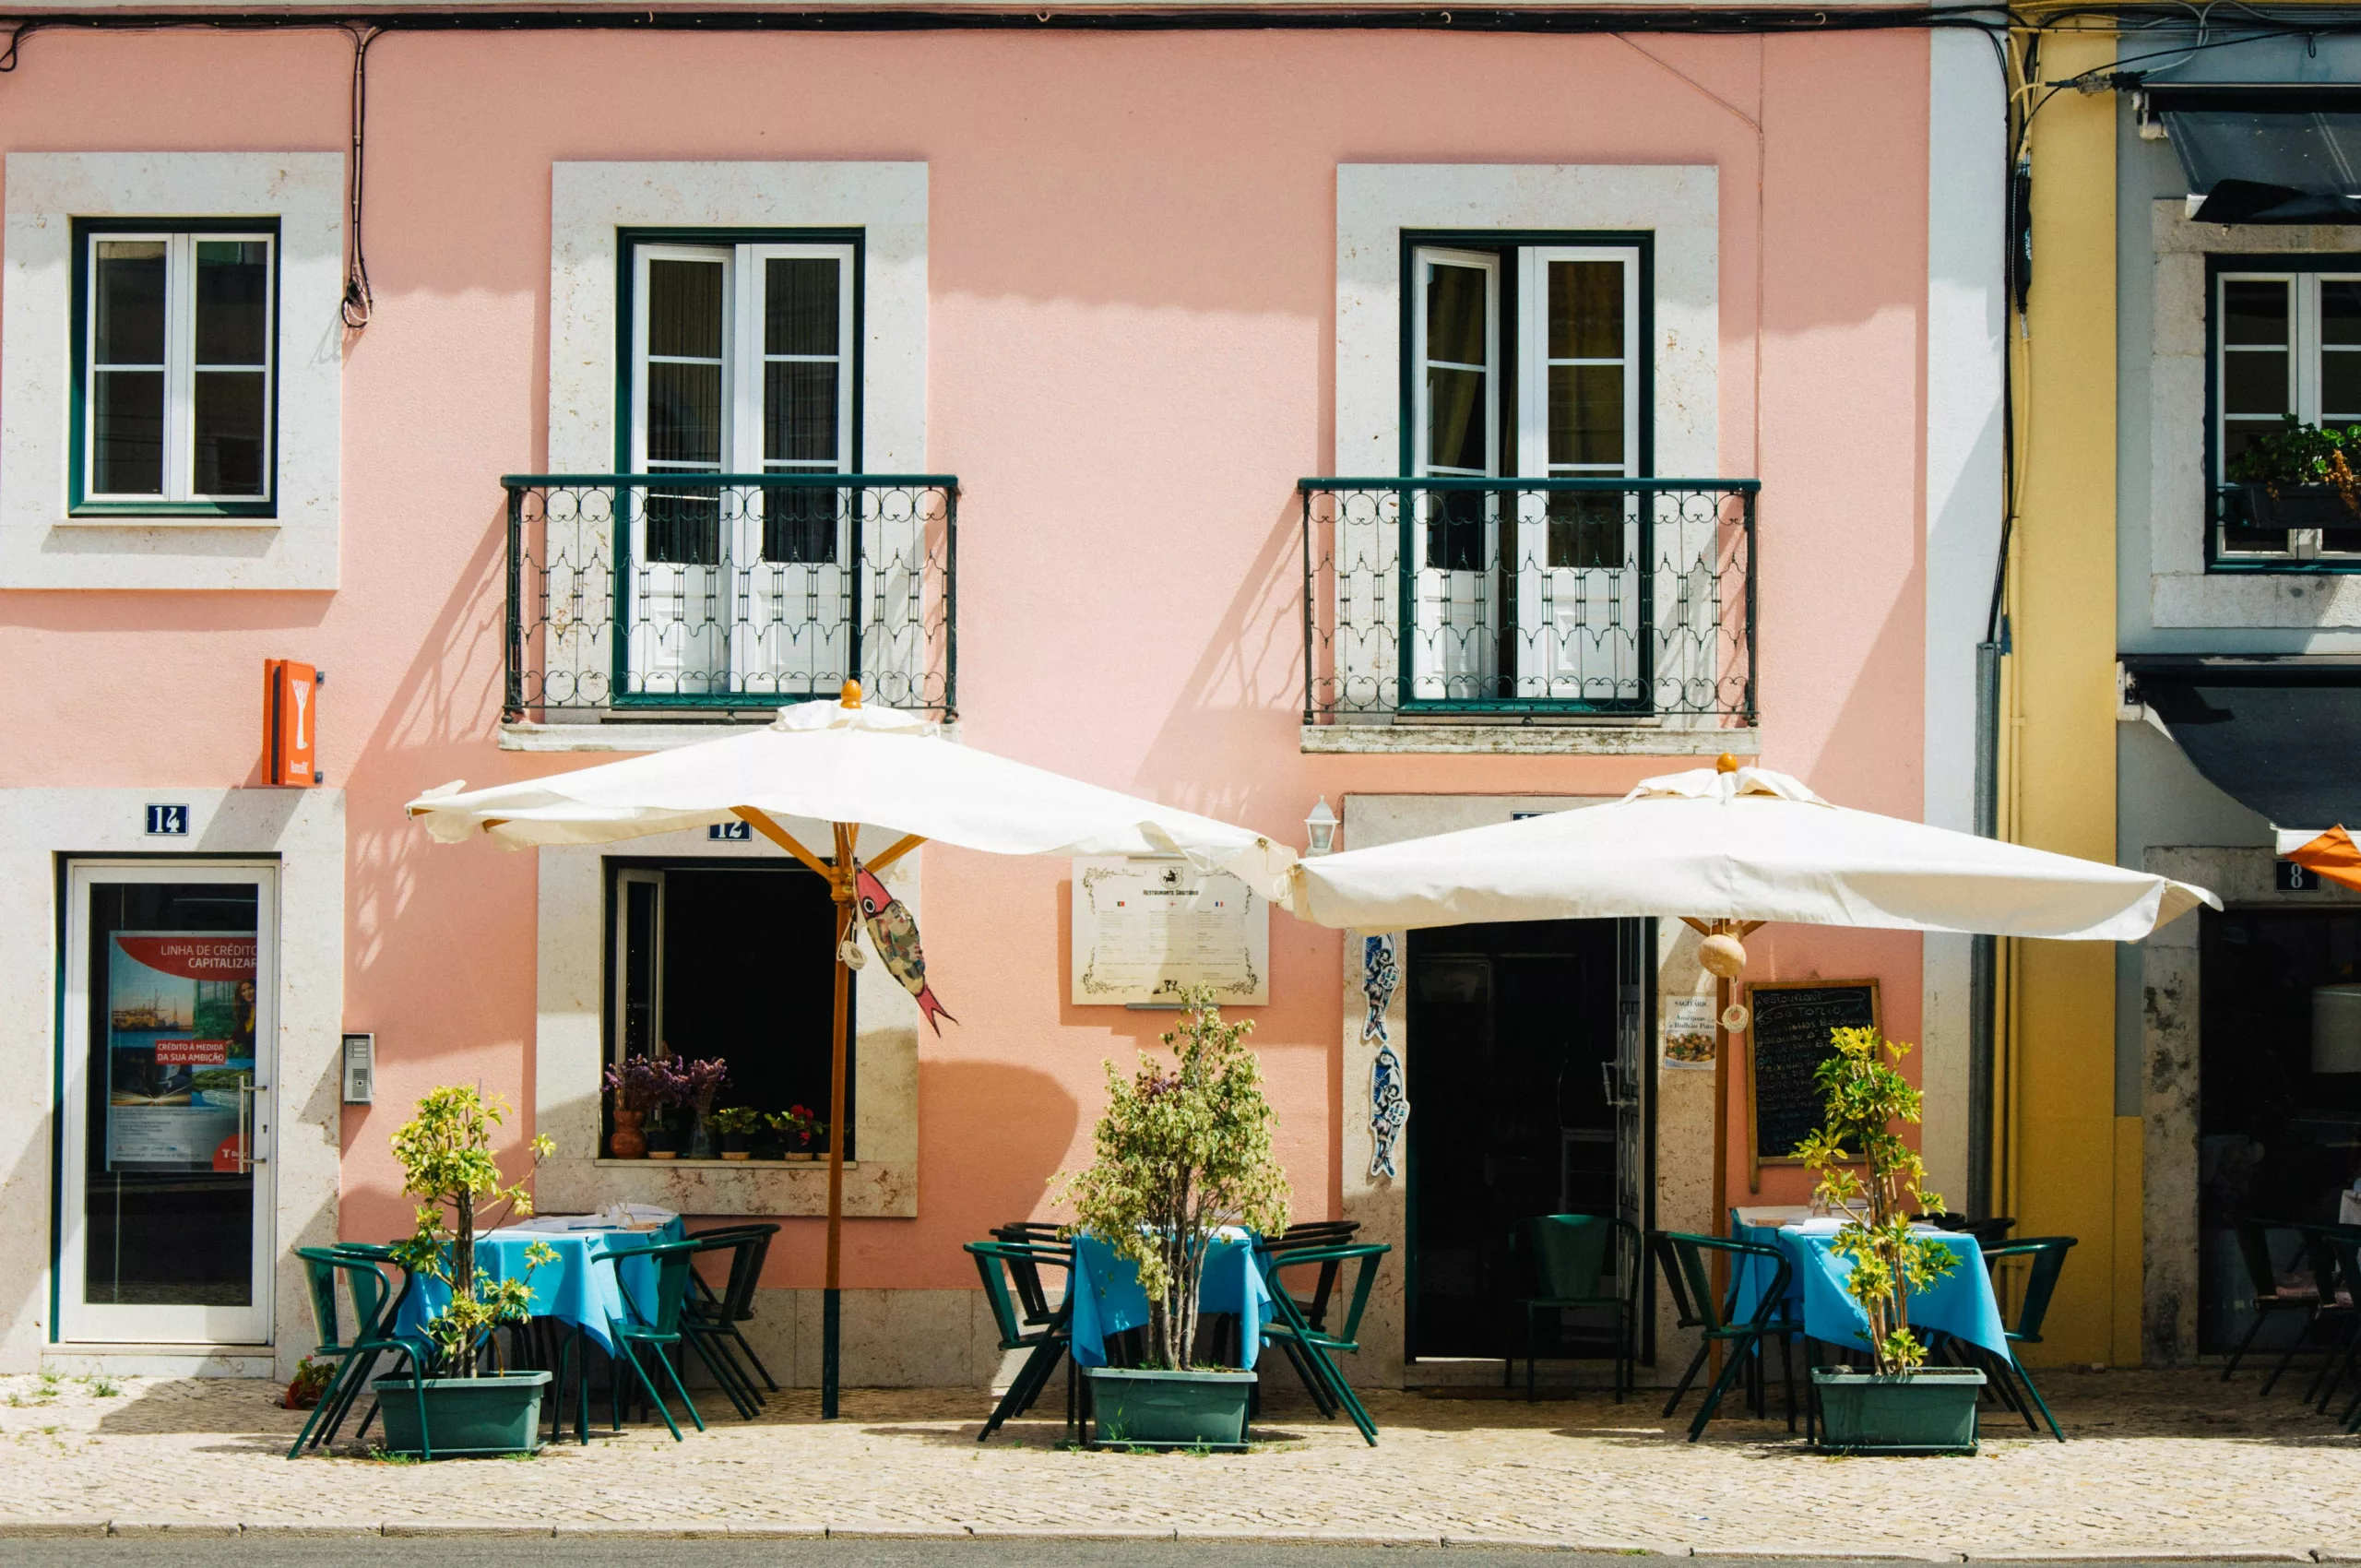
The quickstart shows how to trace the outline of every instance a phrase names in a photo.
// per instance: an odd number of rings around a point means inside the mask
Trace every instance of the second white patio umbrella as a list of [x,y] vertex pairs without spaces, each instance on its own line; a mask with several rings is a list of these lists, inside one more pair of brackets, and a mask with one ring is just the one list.
[[[1706,965],[1717,977],[1716,1014],[1726,1011],[1744,950],[1735,943],[1766,921],[2075,940],[2137,940],[2199,904],[2222,908],[2211,891],[2148,873],[1830,804],[1791,776],[1723,758],[1718,766],[1645,779],[1619,802],[1298,861],[1291,870],[1289,905],[1299,916],[1325,925],[1370,932],[1525,920],[1655,916],[1682,919],[1707,937]],[[1716,1025],[1714,1154],[1715,1231],[1726,1186],[1727,1029]]]
[[847,682],[841,702],[794,706],[760,731],[473,792],[456,783],[425,793],[406,808],[438,839],[457,843],[481,833],[508,847],[607,842],[740,820],[826,879],[837,908],[832,1062],[823,1380],[823,1416],[836,1415],[843,1136],[849,970],[845,956],[858,903],[855,847],[864,826],[895,837],[893,844],[860,866],[877,873],[928,839],[973,849],[1021,855],[1178,854],[1202,870],[1228,870],[1265,897],[1279,898],[1293,849],[1250,830],[1051,773],[943,740],[935,724],[916,715],[861,705],[858,683]]

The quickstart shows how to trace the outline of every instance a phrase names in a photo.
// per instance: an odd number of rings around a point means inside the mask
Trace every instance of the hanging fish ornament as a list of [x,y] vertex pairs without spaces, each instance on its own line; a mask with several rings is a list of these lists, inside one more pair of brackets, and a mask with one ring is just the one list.
[[861,915],[872,945],[888,970],[917,1000],[922,1015],[939,1037],[938,1017],[959,1021],[943,1007],[928,984],[917,922],[906,906],[891,895],[875,874],[855,861],[856,889]]

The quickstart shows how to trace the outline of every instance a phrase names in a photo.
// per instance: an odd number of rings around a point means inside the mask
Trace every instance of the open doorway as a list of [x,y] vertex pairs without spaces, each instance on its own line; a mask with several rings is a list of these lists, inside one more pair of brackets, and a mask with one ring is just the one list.
[[1412,932],[1408,938],[1406,1071],[1414,1110],[1406,1130],[1408,1189],[1406,1352],[1411,1359],[1496,1358],[1504,1353],[1505,1305],[1512,1292],[1508,1239],[1521,1219],[1560,1212],[1617,1216],[1643,1229],[1648,1226],[1652,1121],[1645,1066],[1653,944],[1650,921],[1599,920],[1498,923]]

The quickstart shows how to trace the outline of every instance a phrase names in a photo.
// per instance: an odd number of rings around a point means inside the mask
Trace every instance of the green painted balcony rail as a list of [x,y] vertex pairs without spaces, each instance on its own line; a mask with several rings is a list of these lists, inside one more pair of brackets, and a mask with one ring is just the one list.
[[1403,720],[1592,719],[1710,729],[1750,726],[1757,719],[1754,510],[1761,481],[1749,479],[1322,478],[1299,480],[1304,588],[1304,724],[1391,723]]
[[800,701],[836,697],[846,678],[859,678],[870,701],[949,719],[956,717],[956,477],[819,472],[731,474],[690,471],[627,474],[508,474],[504,718],[562,723],[765,711]]

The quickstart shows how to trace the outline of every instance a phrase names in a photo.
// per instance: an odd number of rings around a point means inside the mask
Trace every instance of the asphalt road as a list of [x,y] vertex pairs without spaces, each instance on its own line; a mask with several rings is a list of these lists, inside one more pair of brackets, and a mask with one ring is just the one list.
[[[1633,1559],[1508,1548],[1381,1547],[1157,1541],[858,1538],[743,1541],[680,1539],[379,1538],[358,1537],[293,1540],[225,1538],[162,1539],[0,1538],[0,1568],[1173,1568],[1207,1562],[1225,1568],[1425,1568],[1517,1562],[1557,1568],[1620,1568]],[[1790,1558],[1769,1560],[1732,1556],[1710,1559],[1718,1568],[1815,1568],[1815,1563]],[[2174,1568],[2215,1568],[2191,1559],[2168,1559]],[[2137,1557],[2110,1557],[2108,1568],[2134,1568]],[[1817,1568],[1835,1568],[1848,1560],[1826,1560]],[[2012,1561],[2010,1568],[2040,1568],[2039,1564]]]

